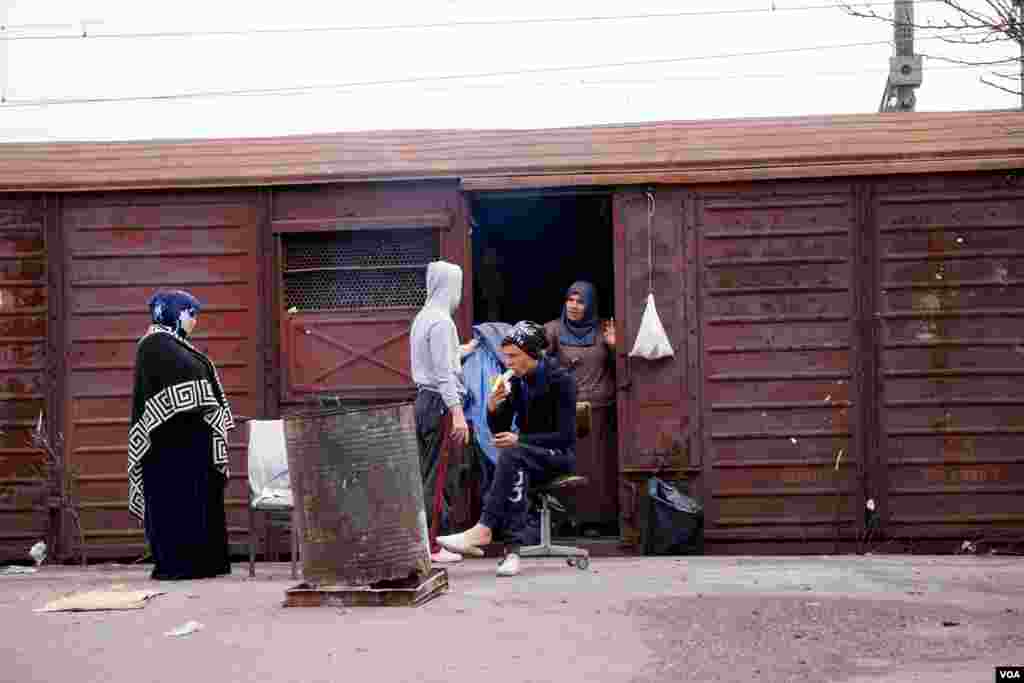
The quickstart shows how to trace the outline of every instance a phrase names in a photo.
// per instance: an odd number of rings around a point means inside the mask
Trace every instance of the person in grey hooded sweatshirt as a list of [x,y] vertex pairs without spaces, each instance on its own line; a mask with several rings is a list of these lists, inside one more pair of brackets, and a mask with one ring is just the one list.
[[[418,389],[415,405],[415,415],[428,528],[432,530],[435,496],[441,494],[441,528],[447,520],[451,494],[452,469],[448,469],[443,481],[439,481],[442,446],[447,421],[448,435],[453,442],[465,445],[469,440],[469,429],[463,410],[463,401],[466,394],[461,375],[461,358],[473,350],[475,340],[460,346],[453,316],[461,301],[463,274],[459,266],[443,261],[428,263],[426,278],[427,295],[425,304],[413,320],[410,337],[412,377]],[[432,560],[436,562],[454,562],[462,559],[460,555],[441,549],[432,534],[430,540]]]

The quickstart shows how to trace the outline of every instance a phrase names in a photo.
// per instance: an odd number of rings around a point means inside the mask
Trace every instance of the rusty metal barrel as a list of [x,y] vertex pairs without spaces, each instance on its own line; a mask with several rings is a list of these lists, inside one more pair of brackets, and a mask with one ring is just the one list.
[[283,418],[291,485],[295,503],[295,521],[299,533],[304,578],[309,584],[361,586],[427,574],[430,569],[428,536],[412,403],[317,411]]

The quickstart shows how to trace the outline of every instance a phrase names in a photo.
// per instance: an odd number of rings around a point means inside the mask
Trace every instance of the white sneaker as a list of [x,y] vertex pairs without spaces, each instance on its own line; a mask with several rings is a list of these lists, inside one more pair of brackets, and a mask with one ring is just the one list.
[[443,548],[435,553],[430,554],[432,563],[445,564],[462,562],[463,558],[460,554],[453,553]]
[[496,571],[496,575],[500,577],[510,577],[518,575],[520,572],[520,558],[518,554],[512,553],[506,555],[499,565]]

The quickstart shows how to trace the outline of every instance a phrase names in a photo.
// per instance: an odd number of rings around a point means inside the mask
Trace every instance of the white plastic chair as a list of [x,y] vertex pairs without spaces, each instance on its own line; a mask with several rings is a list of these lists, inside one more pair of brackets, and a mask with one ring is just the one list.
[[[290,523],[291,557],[291,578],[297,579],[298,540],[294,518],[294,503],[288,475],[287,455],[282,420],[249,420],[248,458],[249,504],[249,577],[255,577],[255,547],[256,543],[255,510],[263,511],[267,513],[287,511],[293,516]],[[270,532],[267,528],[268,540]]]

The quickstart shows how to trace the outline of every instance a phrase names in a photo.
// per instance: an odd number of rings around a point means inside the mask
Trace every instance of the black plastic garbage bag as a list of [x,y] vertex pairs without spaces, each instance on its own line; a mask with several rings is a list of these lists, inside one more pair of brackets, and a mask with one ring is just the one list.
[[682,493],[674,486],[656,477],[651,477],[647,483],[641,519],[641,536],[643,553],[647,555],[683,555],[702,554],[704,545],[704,513],[701,504],[696,500]]

